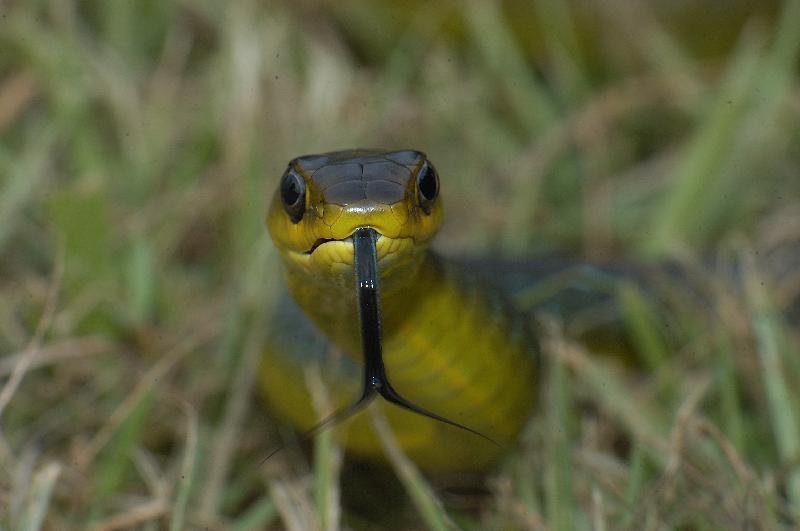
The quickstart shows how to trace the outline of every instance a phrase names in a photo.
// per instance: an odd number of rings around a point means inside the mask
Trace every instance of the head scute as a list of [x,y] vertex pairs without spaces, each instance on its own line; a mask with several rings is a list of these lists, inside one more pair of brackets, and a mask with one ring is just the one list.
[[[328,242],[344,242],[360,227],[372,227],[381,235],[380,252],[391,252],[397,259],[423,255],[415,251],[428,243],[440,227],[442,210],[437,172],[423,153],[411,150],[385,151],[352,150],[297,157],[292,160],[282,176],[271,206],[267,221],[273,240],[285,253],[314,254],[313,267],[319,267],[321,273],[327,267],[325,260],[341,261],[343,255],[335,245],[323,246]],[[321,247],[328,250],[317,253]]]

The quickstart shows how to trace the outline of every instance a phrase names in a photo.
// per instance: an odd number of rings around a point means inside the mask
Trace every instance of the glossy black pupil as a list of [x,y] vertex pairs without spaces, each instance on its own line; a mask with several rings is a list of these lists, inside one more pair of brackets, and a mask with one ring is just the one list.
[[418,185],[421,196],[425,199],[430,201],[436,198],[438,187],[436,175],[432,169],[426,166],[422,171],[418,179]]
[[303,194],[303,186],[299,181],[298,177],[292,174],[287,174],[281,185],[281,196],[284,203],[288,206],[295,206],[301,198]]

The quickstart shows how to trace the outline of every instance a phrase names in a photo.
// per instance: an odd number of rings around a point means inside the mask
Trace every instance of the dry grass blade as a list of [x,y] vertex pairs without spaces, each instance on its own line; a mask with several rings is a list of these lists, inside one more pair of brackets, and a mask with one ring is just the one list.
[[136,386],[111,415],[105,424],[98,430],[85,448],[80,452],[80,462],[84,467],[93,461],[97,455],[106,445],[117,429],[130,415],[133,410],[138,407],[144,395],[148,393],[185,357],[216,334],[216,330],[209,328],[185,339],[168,352],[143,375]]
[[19,531],[37,531],[42,528],[45,521],[51,496],[57,480],[61,472],[61,465],[57,463],[50,463],[37,472],[33,478],[29,496],[29,502],[20,520]]
[[[68,338],[44,345],[39,348],[38,352],[28,364],[27,371],[51,365],[75,358],[99,355],[110,351],[115,347],[112,342],[99,336],[91,337],[81,338]],[[28,355],[29,349],[6,356],[0,361],[0,376],[5,376],[11,374],[24,357]]]
[[716,426],[704,419],[698,419],[695,421],[697,429],[711,437],[721,449],[732,467],[738,479],[743,485],[754,488],[758,493],[759,487],[755,481],[755,475],[746,465],[734,446]]
[[603,496],[601,490],[597,488],[592,488],[593,516],[592,522],[594,531],[604,531],[607,529]]
[[64,254],[62,249],[56,260],[42,314],[33,336],[24,352],[15,365],[9,377],[0,393],[0,419],[25,375],[39,353],[43,338],[52,323],[55,313],[64,270]]
[[563,348],[556,351],[562,356],[567,366],[574,371],[580,381],[584,381],[592,387],[603,407],[620,419],[630,432],[651,448],[653,457],[662,458],[669,452],[669,444],[667,440],[667,426],[664,418],[653,410],[653,404],[645,404],[632,399],[625,386],[618,377],[604,366],[603,362],[592,356],[582,346],[568,341]]
[[669,451],[664,472],[664,480],[665,488],[664,498],[669,504],[675,499],[675,487],[680,468],[686,452],[687,439],[697,412],[698,407],[708,391],[710,382],[707,378],[694,385],[690,393],[679,407],[669,440]]
[[277,507],[286,530],[291,531],[321,531],[316,519],[311,499],[308,493],[307,482],[298,479],[294,480],[272,480],[269,484],[270,495]]
[[143,503],[125,512],[118,514],[96,523],[91,526],[90,531],[115,531],[135,528],[158,519],[167,513],[168,509],[168,505],[165,500],[159,499],[155,499]]
[[201,521],[212,522],[217,519],[219,506],[229,469],[249,406],[261,353],[261,340],[263,336],[260,326],[254,326],[248,336],[245,348],[229,387],[230,392],[220,424],[215,433],[208,462],[208,467],[202,492],[200,496],[199,513]]
[[25,109],[37,94],[37,90],[36,81],[30,73],[20,73],[13,76],[0,87],[0,132],[10,125]]

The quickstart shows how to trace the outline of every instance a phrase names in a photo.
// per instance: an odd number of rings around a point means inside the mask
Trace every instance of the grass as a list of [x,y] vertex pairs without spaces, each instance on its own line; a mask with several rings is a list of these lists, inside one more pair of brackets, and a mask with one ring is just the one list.
[[[445,529],[790,529],[800,525],[800,334],[798,329],[800,202],[799,1],[732,4],[725,13],[706,6],[663,10],[655,3],[504,2],[258,3],[36,0],[0,6],[0,389],[0,529],[326,529],[382,527]],[[642,369],[620,367],[552,324],[544,342],[550,364],[542,406],[508,460],[487,481],[490,490],[470,510],[450,501],[396,449],[390,432],[380,431],[392,467],[372,493],[399,508],[391,522],[355,509],[348,483],[356,480],[334,439],[319,437],[310,458],[288,447],[274,464],[257,466],[280,438],[256,397],[254,375],[281,276],[261,221],[277,178],[293,155],[355,146],[413,147],[427,151],[443,177],[447,220],[436,246],[444,253],[525,256],[556,251],[595,260],[680,264],[689,274],[680,282],[660,276],[657,301],[633,282],[619,287],[624,325],[642,356]],[[310,377],[322,410],[326,397]]]

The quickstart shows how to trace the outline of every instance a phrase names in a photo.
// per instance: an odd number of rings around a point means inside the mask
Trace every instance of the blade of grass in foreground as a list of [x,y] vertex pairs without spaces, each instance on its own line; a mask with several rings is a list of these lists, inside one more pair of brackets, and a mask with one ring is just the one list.
[[[229,394],[225,401],[223,414],[211,437],[209,464],[202,480],[199,508],[200,519],[204,521],[216,521],[221,503],[229,484],[228,476],[239,436],[243,428],[244,419],[251,404],[250,398],[264,342],[263,335],[275,295],[275,283],[263,283],[261,275],[271,271],[268,260],[273,250],[264,241],[259,243],[245,259],[243,269],[239,272],[242,280],[235,298],[228,307],[229,320],[226,324],[225,333],[221,339],[218,355],[219,362],[226,372],[230,372]],[[246,337],[244,348],[240,347],[237,338],[240,332],[249,327],[250,331]]]
[[[548,486],[546,490],[547,516],[553,530],[569,530],[575,528],[575,505],[572,492],[571,439],[571,397],[569,379],[565,365],[558,356],[552,356],[553,362],[551,366],[549,386],[550,395],[547,419],[548,431],[548,449],[549,457],[545,472]],[[563,348],[563,342],[555,340],[550,342],[549,348],[554,350]]]
[[576,385],[587,386],[599,402],[599,406],[618,419],[622,426],[634,436],[654,465],[664,466],[668,449],[668,439],[671,423],[667,415],[651,403],[633,399],[628,385],[615,373],[577,344],[569,343],[557,352],[564,360],[567,367],[574,372]]
[[127,276],[128,296],[131,320],[138,325],[142,325],[153,315],[156,301],[158,275],[156,273],[157,266],[151,242],[144,238],[137,238],[133,244],[128,261]]
[[741,401],[739,397],[739,384],[736,371],[732,357],[733,347],[730,339],[721,329],[717,333],[716,355],[718,376],[719,409],[725,434],[737,451],[742,452],[745,447],[745,421],[743,417]]
[[757,342],[757,349],[766,393],[773,433],[780,459],[787,471],[786,478],[787,495],[791,509],[796,516],[800,516],[800,436],[800,397],[796,396],[786,379],[786,367],[785,358],[800,355],[790,347],[779,315],[770,300],[768,292],[755,269],[752,260],[745,260],[748,266],[745,279],[748,301],[753,311],[753,326]]
[[274,503],[281,517],[283,528],[289,531],[311,531],[319,529],[313,509],[313,503],[308,494],[307,486],[302,479],[275,479],[269,481],[269,494]]
[[36,193],[41,189],[41,185],[48,175],[46,168],[56,133],[53,129],[44,128],[36,130],[26,144],[24,152],[15,154],[0,148],[0,175],[4,176],[3,185],[0,191],[0,250],[9,241],[17,226],[25,218],[20,213],[33,199]]
[[647,478],[647,465],[646,452],[640,444],[635,443],[633,447],[628,474],[628,483],[624,494],[624,498],[626,509],[623,515],[622,527],[627,529],[632,527],[637,515],[641,498]]
[[87,521],[95,521],[103,515],[106,502],[116,493],[127,477],[133,451],[140,443],[154,406],[158,384],[180,360],[204,342],[205,338],[190,336],[161,357],[140,379],[138,383],[117,407],[94,436],[81,456],[86,466],[93,466],[92,483],[92,503],[87,512]]
[[18,529],[21,531],[37,531],[42,528],[47,512],[53,489],[61,471],[61,466],[56,463],[50,463],[37,472],[32,481],[30,495],[30,500],[21,517]]
[[198,423],[197,416],[192,407],[187,406],[187,426],[186,445],[183,462],[180,471],[180,475],[179,488],[173,508],[170,526],[170,531],[181,531],[184,527],[184,518],[189,496],[192,491],[194,484],[196,465],[198,457]]
[[374,402],[369,408],[375,429],[381,441],[385,453],[392,467],[405,488],[424,523],[431,531],[449,531],[457,528],[446,512],[430,486],[413,463],[402,451],[386,419],[378,410],[378,406]]
[[255,531],[268,528],[275,519],[278,513],[275,504],[268,494],[257,501],[252,507],[236,520],[232,527],[232,531]]
[[[342,458],[342,451],[333,438],[334,430],[324,430],[314,438],[314,492],[317,517],[321,530],[334,530],[339,529],[339,524],[341,508],[339,497],[339,475]],[[308,369],[305,374],[307,383],[318,418],[323,419],[329,415],[333,409],[320,374],[320,367],[317,365]]]
[[340,509],[338,491],[338,472],[341,453],[337,449],[333,440],[332,430],[325,430],[314,439],[314,493],[316,514],[322,530],[329,530],[338,529],[338,524]]

